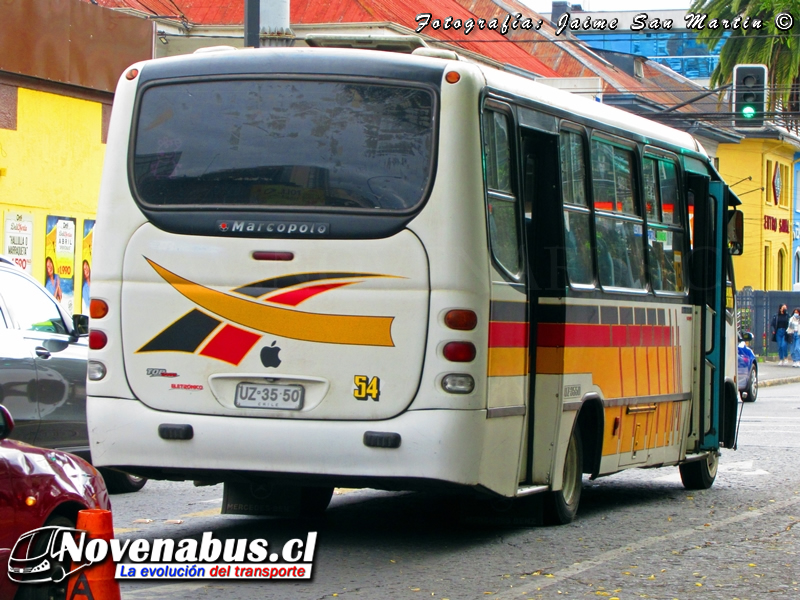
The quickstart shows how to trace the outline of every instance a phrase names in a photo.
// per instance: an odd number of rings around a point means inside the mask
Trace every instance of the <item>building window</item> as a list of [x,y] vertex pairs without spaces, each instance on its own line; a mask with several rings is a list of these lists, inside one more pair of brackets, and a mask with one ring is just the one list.
[[768,184],[764,186],[765,191],[765,203],[770,205],[775,204],[774,196],[772,190],[773,164],[772,160],[766,160],[766,172],[764,181]]
[[784,290],[784,274],[785,256],[785,252],[782,248],[778,253],[777,264],[777,284],[776,288],[779,290]]
[[770,246],[765,244],[764,249],[763,279],[763,288],[765,291],[769,290],[769,286],[770,260]]
[[776,163],[776,166],[779,167],[780,189],[776,191],[779,197],[779,203],[781,207],[789,208],[790,198],[789,192],[791,188],[790,183],[789,170],[789,166],[784,164]]
[[795,254],[794,278],[794,284],[800,284],[800,249],[798,249]]

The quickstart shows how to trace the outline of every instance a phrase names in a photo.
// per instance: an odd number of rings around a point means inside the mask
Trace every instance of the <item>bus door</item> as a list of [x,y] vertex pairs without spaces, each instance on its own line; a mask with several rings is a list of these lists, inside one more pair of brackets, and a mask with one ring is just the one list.
[[513,109],[504,103],[487,100],[482,114],[484,175],[486,187],[486,210],[491,258],[490,277],[490,299],[487,368],[487,420],[485,448],[491,448],[492,457],[485,461],[487,471],[481,474],[483,480],[492,483],[491,488],[509,496],[517,495],[524,445],[523,439],[528,408],[527,397],[529,364],[528,355],[528,317],[527,262],[524,250],[523,213],[521,202],[518,164],[519,150]]
[[695,202],[694,215],[693,282],[694,305],[699,309],[700,325],[698,329],[699,343],[695,346],[701,354],[703,367],[699,373],[699,404],[697,417],[693,420],[700,450],[710,450],[719,448],[720,432],[721,399],[724,392],[725,362],[726,266],[725,257],[727,245],[725,241],[727,208],[725,204],[725,185],[721,182],[707,180],[707,187],[706,200]]
[[[564,269],[557,266],[565,265],[561,205],[560,164],[558,126],[556,118],[541,112],[520,108],[518,114],[520,123],[521,173],[528,274],[528,289],[529,353],[530,371],[527,403],[529,407],[519,480],[530,486],[548,480],[558,440],[562,408],[559,393],[543,393],[541,398],[536,398],[537,323],[541,320],[540,299],[546,296],[563,297],[566,282]],[[553,376],[546,378],[553,391],[561,388],[561,378]]]

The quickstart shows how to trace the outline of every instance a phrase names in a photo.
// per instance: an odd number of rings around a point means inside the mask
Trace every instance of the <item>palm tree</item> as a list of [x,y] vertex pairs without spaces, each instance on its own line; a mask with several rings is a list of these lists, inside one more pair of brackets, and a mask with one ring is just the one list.
[[[800,19],[800,0],[694,0],[690,10],[695,13],[708,14],[704,29],[698,34],[698,40],[713,49],[722,39],[725,32],[732,33],[720,50],[720,61],[711,76],[711,87],[717,87],[731,82],[734,66],[738,64],[763,64],[768,67],[769,85],[770,92],[767,107],[768,111],[782,110],[794,112],[800,110],[800,36],[800,22],[784,32],[777,25],[785,25],[785,20],[779,23],[776,18],[780,13],[791,15],[795,20]],[[732,23],[736,17],[749,17],[750,23],[759,18],[763,24],[761,28],[724,29],[722,25],[723,18]],[[707,26],[712,19],[719,19],[720,28],[712,29]]]

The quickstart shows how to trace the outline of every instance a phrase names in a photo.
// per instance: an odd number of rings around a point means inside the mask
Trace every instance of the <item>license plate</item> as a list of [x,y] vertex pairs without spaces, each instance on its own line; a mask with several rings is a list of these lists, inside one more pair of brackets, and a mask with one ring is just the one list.
[[304,389],[301,385],[266,384],[247,382],[237,384],[236,389],[235,406],[243,408],[265,408],[287,410],[299,410],[303,407]]

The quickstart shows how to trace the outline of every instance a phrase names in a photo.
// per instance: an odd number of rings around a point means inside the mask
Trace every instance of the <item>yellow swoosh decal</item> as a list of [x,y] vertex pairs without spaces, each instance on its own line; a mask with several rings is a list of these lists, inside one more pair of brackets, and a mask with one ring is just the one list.
[[160,276],[186,298],[203,308],[227,320],[261,332],[283,337],[305,341],[340,344],[393,347],[391,328],[393,317],[335,315],[303,312],[270,306],[210,289],[179,276],[145,257],[147,261]]

